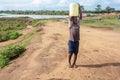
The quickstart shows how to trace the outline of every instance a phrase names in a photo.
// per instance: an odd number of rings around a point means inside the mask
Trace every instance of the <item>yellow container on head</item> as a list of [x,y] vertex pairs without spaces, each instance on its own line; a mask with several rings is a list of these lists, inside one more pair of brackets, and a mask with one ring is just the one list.
[[79,16],[79,7],[78,3],[71,3],[69,7],[69,16]]

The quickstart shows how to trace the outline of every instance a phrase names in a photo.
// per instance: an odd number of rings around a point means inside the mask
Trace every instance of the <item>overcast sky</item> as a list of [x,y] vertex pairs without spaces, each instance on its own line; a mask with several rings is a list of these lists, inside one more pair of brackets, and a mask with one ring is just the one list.
[[103,10],[106,6],[109,6],[118,10],[119,9],[120,11],[120,0],[0,0],[0,10],[68,10],[69,8],[69,4],[73,2],[77,2],[84,6],[85,10],[94,10],[97,4],[103,5],[102,6]]

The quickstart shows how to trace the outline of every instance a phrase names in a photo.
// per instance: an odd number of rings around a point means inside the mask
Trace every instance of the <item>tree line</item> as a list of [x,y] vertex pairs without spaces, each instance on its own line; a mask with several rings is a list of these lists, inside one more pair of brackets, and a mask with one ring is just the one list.
[[63,11],[49,10],[41,10],[37,11],[29,10],[24,11],[20,10],[7,10],[5,11],[0,11],[0,13],[4,13],[13,14],[30,14],[43,15],[68,15],[69,13],[69,11],[65,10],[67,11]]
[[107,6],[103,9],[100,7],[103,7],[99,4],[97,5],[96,6],[94,10],[86,10],[85,11],[84,6],[81,6],[82,11],[85,13],[110,13],[115,12],[120,13],[120,10],[116,10],[116,9],[109,6]]
[[[13,14],[30,14],[43,15],[69,15],[69,10],[60,11],[52,10],[41,10],[37,11],[29,10],[24,11],[20,10],[4,10],[6,11],[1,10],[0,13],[4,13]],[[115,10],[115,8],[113,8],[109,6],[108,6],[104,9],[100,8],[103,7],[99,4],[97,5],[96,6],[94,10],[86,10],[85,11],[84,6],[81,6],[82,11],[85,13],[108,13],[115,12],[120,13],[120,10]]]

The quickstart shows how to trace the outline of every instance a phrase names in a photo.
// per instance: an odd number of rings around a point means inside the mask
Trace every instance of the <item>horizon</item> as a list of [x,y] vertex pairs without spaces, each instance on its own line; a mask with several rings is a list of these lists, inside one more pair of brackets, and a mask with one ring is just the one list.
[[75,2],[79,3],[80,5],[84,6],[84,9],[87,10],[95,10],[96,6],[99,4],[101,5],[101,9],[104,9],[108,6],[112,8],[115,8],[115,10],[120,10],[119,4],[120,6],[120,0],[116,1],[117,0],[110,0],[112,1],[106,0],[85,0],[87,1],[83,0],[68,0],[70,1],[66,0],[61,0],[57,1],[51,0],[24,0],[26,1],[22,0],[18,1],[19,0],[14,0],[10,1],[12,0],[8,0],[6,1],[0,1],[0,6],[1,4],[0,8],[0,12],[2,9],[3,11],[8,10],[16,10],[14,11],[19,10],[23,10],[21,11],[30,10],[28,11],[32,10],[30,11],[34,10],[32,11],[47,10],[53,10],[57,11],[66,10],[64,11],[69,10],[69,4]]

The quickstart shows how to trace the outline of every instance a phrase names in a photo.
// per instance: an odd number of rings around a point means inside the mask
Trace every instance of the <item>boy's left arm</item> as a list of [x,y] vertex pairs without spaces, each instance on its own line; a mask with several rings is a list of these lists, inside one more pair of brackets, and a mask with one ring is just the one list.
[[80,7],[80,4],[79,6],[79,15],[80,13],[79,19],[82,20],[82,11]]

